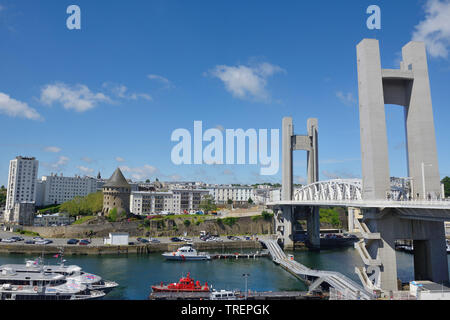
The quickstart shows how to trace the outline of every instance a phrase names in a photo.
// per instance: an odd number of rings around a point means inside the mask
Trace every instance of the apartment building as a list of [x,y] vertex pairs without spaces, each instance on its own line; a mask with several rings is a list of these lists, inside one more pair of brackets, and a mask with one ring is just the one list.
[[82,177],[78,176],[70,177],[64,177],[62,174],[60,175],[53,174],[49,176],[43,176],[41,180],[37,182],[38,189],[37,193],[36,204],[38,206],[45,206],[53,204],[60,204],[69,201],[78,196],[84,197],[89,194],[97,191],[98,185],[97,179],[88,176]]
[[255,189],[250,186],[234,186],[222,185],[218,185],[209,189],[209,192],[213,198],[216,204],[227,204],[230,198],[234,204],[242,204],[247,203],[250,198],[255,201],[256,196]]
[[173,189],[167,192],[147,191],[137,191],[131,193],[130,202],[130,211],[135,214],[140,215],[146,215],[164,212],[175,214],[190,213],[199,210],[200,204],[203,199],[209,192],[208,190],[200,189]]
[[36,199],[36,182],[38,171],[38,161],[33,157],[27,157],[17,156],[16,158],[10,161],[7,190],[7,196],[5,210],[5,215],[7,212],[11,215],[16,203],[27,202],[34,202]]

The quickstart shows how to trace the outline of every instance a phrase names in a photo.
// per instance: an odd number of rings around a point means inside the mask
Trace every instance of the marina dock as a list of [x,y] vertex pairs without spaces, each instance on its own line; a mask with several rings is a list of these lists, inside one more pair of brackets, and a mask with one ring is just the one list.
[[[251,290],[248,294],[247,300],[317,300],[324,299],[324,296],[314,295],[310,294],[305,291],[284,291],[274,292],[270,291],[262,292],[251,292]],[[210,300],[210,292],[152,292],[149,296],[149,300]],[[237,297],[237,300],[245,300],[245,292],[240,292]]]
[[249,259],[254,259],[264,257],[269,257],[270,255],[269,250],[265,249],[262,249],[264,250],[248,253],[238,253],[240,252],[232,253],[216,253],[210,254],[212,260],[213,259],[238,259],[242,258]]

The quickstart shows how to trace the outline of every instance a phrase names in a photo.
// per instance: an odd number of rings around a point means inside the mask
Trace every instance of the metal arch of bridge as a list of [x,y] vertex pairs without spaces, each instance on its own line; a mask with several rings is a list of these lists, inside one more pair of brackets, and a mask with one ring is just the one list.
[[340,179],[334,179],[336,180],[321,181],[304,186],[294,191],[294,201],[318,201],[322,200],[327,201],[338,200],[336,201],[351,200],[362,200],[362,185],[361,180],[355,179],[350,180]]

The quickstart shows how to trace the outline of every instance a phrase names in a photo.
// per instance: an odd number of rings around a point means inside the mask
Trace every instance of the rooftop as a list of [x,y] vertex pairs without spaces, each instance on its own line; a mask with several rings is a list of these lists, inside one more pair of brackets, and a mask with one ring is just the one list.
[[130,185],[125,178],[119,168],[118,167],[110,178],[103,186],[104,187],[130,187]]

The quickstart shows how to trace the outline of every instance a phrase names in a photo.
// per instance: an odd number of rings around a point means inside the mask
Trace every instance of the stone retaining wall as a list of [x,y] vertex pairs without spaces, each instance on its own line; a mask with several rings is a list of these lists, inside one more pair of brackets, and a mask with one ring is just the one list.
[[[116,246],[110,245],[94,246],[64,245],[64,255],[92,255],[115,254],[144,254],[158,252],[176,251],[176,249],[184,245],[184,243],[155,243],[142,245]],[[258,241],[227,241],[225,242],[203,242],[195,243],[195,248],[199,251],[212,251],[216,250],[220,252],[230,250],[250,249],[261,250],[263,245]],[[21,254],[41,255],[42,253],[47,254],[54,254],[59,253],[60,247],[52,245],[36,245],[14,244],[2,244],[0,246],[0,253]]]

